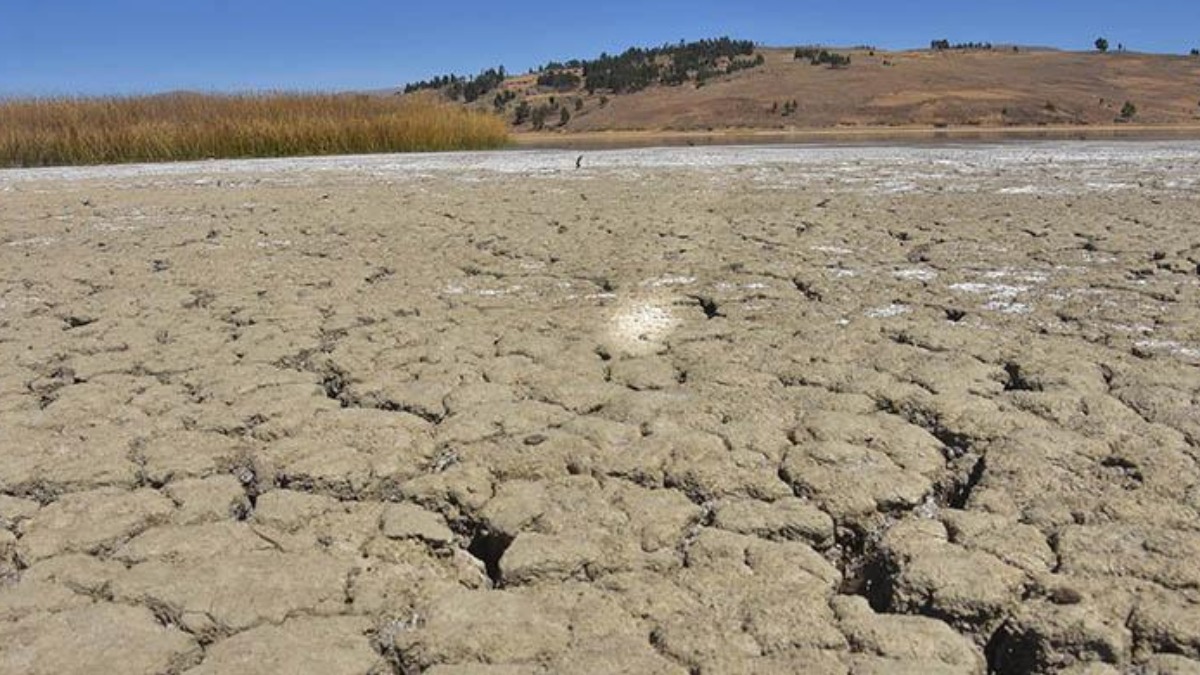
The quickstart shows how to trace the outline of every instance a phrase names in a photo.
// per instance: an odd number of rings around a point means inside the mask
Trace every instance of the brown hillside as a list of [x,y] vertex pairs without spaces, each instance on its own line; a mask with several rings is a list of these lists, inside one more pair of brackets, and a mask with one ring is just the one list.
[[[627,95],[539,90],[534,77],[512,78],[504,87],[519,92],[533,106],[550,102],[570,109],[571,119],[563,126],[557,113],[548,116],[546,130],[581,132],[624,130],[695,131],[713,129],[789,130],[871,126],[1013,126],[1108,125],[1117,120],[1126,101],[1133,102],[1138,112],[1129,121],[1147,125],[1194,124],[1200,120],[1200,58],[1128,53],[1087,53],[1005,48],[993,51],[893,52],[841,51],[853,57],[849,68],[835,69],[794,60],[792,49],[762,49],[765,65],[712,79],[702,85],[658,86]],[[795,112],[784,113],[789,101],[796,101]],[[527,123],[517,131],[530,130]]]

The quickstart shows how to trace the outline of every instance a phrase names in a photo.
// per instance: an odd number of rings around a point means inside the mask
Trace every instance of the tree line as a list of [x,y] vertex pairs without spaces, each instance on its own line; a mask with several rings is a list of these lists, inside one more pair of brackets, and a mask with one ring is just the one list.
[[579,86],[582,80],[579,75],[571,70],[552,69],[552,70],[543,70],[537,79],[538,86],[552,88],[561,92],[574,90]]
[[930,46],[931,50],[936,51],[959,50],[972,50],[989,51],[993,49],[992,43],[988,42],[970,42],[956,43],[952,44],[949,40],[943,39],[931,40]]
[[451,100],[460,100],[471,103],[481,98],[499,86],[508,77],[503,65],[496,68],[490,68],[472,77],[459,76],[453,74],[435,77],[430,79],[407,84],[402,91],[406,94],[424,90],[440,90]]
[[640,90],[655,84],[677,85],[692,80],[699,82],[714,74],[730,72],[731,65],[734,70],[762,65],[762,58],[739,60],[740,56],[753,57],[755,47],[752,41],[721,37],[648,48],[631,48],[618,55],[603,53],[595,59],[573,62],[582,70],[584,86],[590,94],[598,90],[606,90],[616,93],[628,93]]
[[793,56],[794,60],[809,60],[810,64],[814,66],[823,65],[828,65],[833,68],[840,68],[849,66],[851,63],[851,56],[812,47],[801,47],[795,49]]

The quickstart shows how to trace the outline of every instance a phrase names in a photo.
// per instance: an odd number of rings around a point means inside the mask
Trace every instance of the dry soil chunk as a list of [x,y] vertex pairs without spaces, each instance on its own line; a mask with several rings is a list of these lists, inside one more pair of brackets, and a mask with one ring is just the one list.
[[402,503],[387,506],[383,513],[381,524],[383,535],[393,539],[417,538],[434,544],[444,545],[454,542],[454,535],[441,516],[412,504]]
[[879,510],[914,507],[922,503],[933,487],[931,480],[917,472],[905,470],[882,451],[838,441],[821,441],[802,444],[789,450],[782,466],[783,475],[800,493],[808,495],[836,518],[851,520],[866,518]]
[[1140,672],[1146,675],[1200,675],[1200,660],[1195,660],[1174,654],[1155,654],[1139,664]]
[[112,558],[130,564],[134,564],[154,560],[182,561],[260,551],[267,551],[275,548],[271,541],[260,536],[246,523],[228,521],[193,525],[168,525],[150,528],[129,541],[113,552]]
[[325,496],[290,490],[272,490],[258,496],[253,518],[254,522],[273,527],[285,531],[292,531],[302,527],[311,521],[339,508],[338,500]]
[[156,491],[145,489],[128,492],[112,489],[103,489],[94,491],[67,495],[38,512],[29,522],[21,542],[21,550],[28,561],[33,561],[63,552],[90,552],[136,533],[157,521],[165,520],[175,510],[172,502]]
[[1139,646],[1144,646],[1156,652],[1172,653],[1181,655],[1194,659],[1200,659],[1200,604],[1192,603],[1181,597],[1148,600],[1137,607],[1131,619],[1131,626]]
[[834,536],[834,523],[830,516],[805,500],[794,498],[784,498],[771,502],[743,499],[722,500],[716,508],[714,523],[716,527],[744,534],[751,534],[768,539],[804,540],[821,549],[832,544]]
[[1155,582],[1169,588],[1200,588],[1200,533],[1139,525],[1112,524],[1092,526],[1068,526],[1059,536],[1059,554],[1062,560],[1061,571],[1066,574],[1132,576]]
[[940,621],[924,617],[893,615],[877,615],[870,608],[865,598],[843,596],[834,599],[831,603],[837,615],[842,629],[855,651],[900,662],[924,663],[933,666],[949,667],[953,672],[982,674],[986,669],[983,657],[973,644]]
[[175,522],[187,524],[227,520],[249,513],[250,505],[241,482],[233,475],[219,475],[201,479],[185,479],[170,484],[163,489],[178,506],[178,512],[174,515]]
[[956,544],[990,553],[1006,563],[1032,574],[1049,572],[1057,563],[1056,555],[1041,532],[1032,526],[1018,523],[1007,517],[976,511],[944,510],[942,516],[951,539]]
[[4,495],[0,495],[0,529],[13,528],[20,522],[32,517],[38,510],[40,506],[37,502],[30,500],[17,498]]
[[112,583],[115,597],[134,602],[155,601],[178,612],[207,613],[219,624],[235,630],[250,627],[262,621],[281,622],[290,615],[302,611],[315,614],[331,614],[343,609],[344,590],[349,564],[320,553],[282,554],[272,550],[178,562],[153,561],[136,565]]
[[156,483],[164,483],[178,478],[203,476],[217,473],[237,456],[240,450],[240,442],[222,434],[179,430],[151,438],[142,444],[137,452],[144,464],[143,471],[148,479]]
[[50,614],[36,614],[11,624],[0,624],[0,675],[59,675],[104,673],[155,674],[168,671],[174,666],[186,665],[200,657],[199,648],[191,637],[176,629],[163,626],[148,609],[103,603]]
[[964,549],[947,541],[947,533],[942,523],[930,520],[909,519],[896,525],[883,538],[880,547],[893,573],[889,583],[889,610],[896,612],[918,613],[932,610],[960,627],[988,632],[1020,600],[1027,576],[1019,569],[983,552]]
[[518,535],[505,552],[499,563],[502,578],[505,584],[515,585],[545,581],[561,581],[569,579],[587,577],[586,568],[602,557],[601,547],[583,537],[564,535],[558,536],[527,532]]
[[92,601],[86,596],[75,592],[66,586],[36,579],[24,578],[17,584],[0,587],[0,621],[10,621],[37,612],[56,612],[67,608],[91,605]]
[[382,661],[371,647],[367,634],[371,624],[367,619],[356,617],[305,618],[292,619],[281,624],[259,626],[222,641],[209,648],[201,665],[186,672],[190,675],[214,675],[228,673],[248,675],[286,673],[293,675],[363,675]]
[[1067,668],[1087,663],[1106,663],[1121,667],[1129,665],[1133,638],[1122,616],[1111,616],[1089,603],[1059,605],[1043,601],[1036,601],[1022,604],[992,640],[992,665],[999,675],[1015,675],[1019,673],[1058,673]]
[[129,446],[134,437],[129,431],[106,424],[86,428],[68,433],[22,427],[17,420],[3,419],[0,425],[0,438],[0,447],[4,447],[5,461],[0,463],[0,484],[18,485],[42,482],[79,489],[111,485],[132,486],[136,480],[137,465],[129,459]]
[[423,624],[417,630],[397,632],[394,642],[399,651],[423,666],[439,663],[533,663],[554,657],[568,648],[571,636],[568,626],[552,617],[532,596],[516,591],[481,592],[457,589],[440,597],[431,606]]

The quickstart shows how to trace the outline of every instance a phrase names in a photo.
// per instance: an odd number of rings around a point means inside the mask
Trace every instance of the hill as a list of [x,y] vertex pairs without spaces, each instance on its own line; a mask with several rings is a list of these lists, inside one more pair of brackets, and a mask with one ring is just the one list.
[[[726,49],[710,49],[697,59],[693,45],[722,45],[720,40],[628,52],[592,60],[550,64],[534,73],[496,78],[496,70],[485,71],[493,86],[468,104],[492,109],[507,118],[514,131],[600,132],[633,130],[666,131],[850,129],[884,127],[1078,127],[1119,123],[1143,125],[1194,125],[1200,122],[1200,57],[1118,52],[1076,52],[982,45],[959,48],[891,52],[868,49],[763,48],[741,41],[728,41]],[[633,87],[628,79],[613,81],[612,72],[632,73]],[[462,102],[460,81],[450,94]]]

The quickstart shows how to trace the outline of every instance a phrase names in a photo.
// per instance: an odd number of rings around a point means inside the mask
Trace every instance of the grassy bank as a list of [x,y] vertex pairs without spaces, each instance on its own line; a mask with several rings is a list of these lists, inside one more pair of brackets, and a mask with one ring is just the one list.
[[204,95],[200,94],[172,94],[141,97],[76,98],[0,101],[0,166],[15,167],[191,160],[198,159],[481,149],[498,147],[508,142],[505,121],[492,115],[421,99],[355,95],[305,94]]

